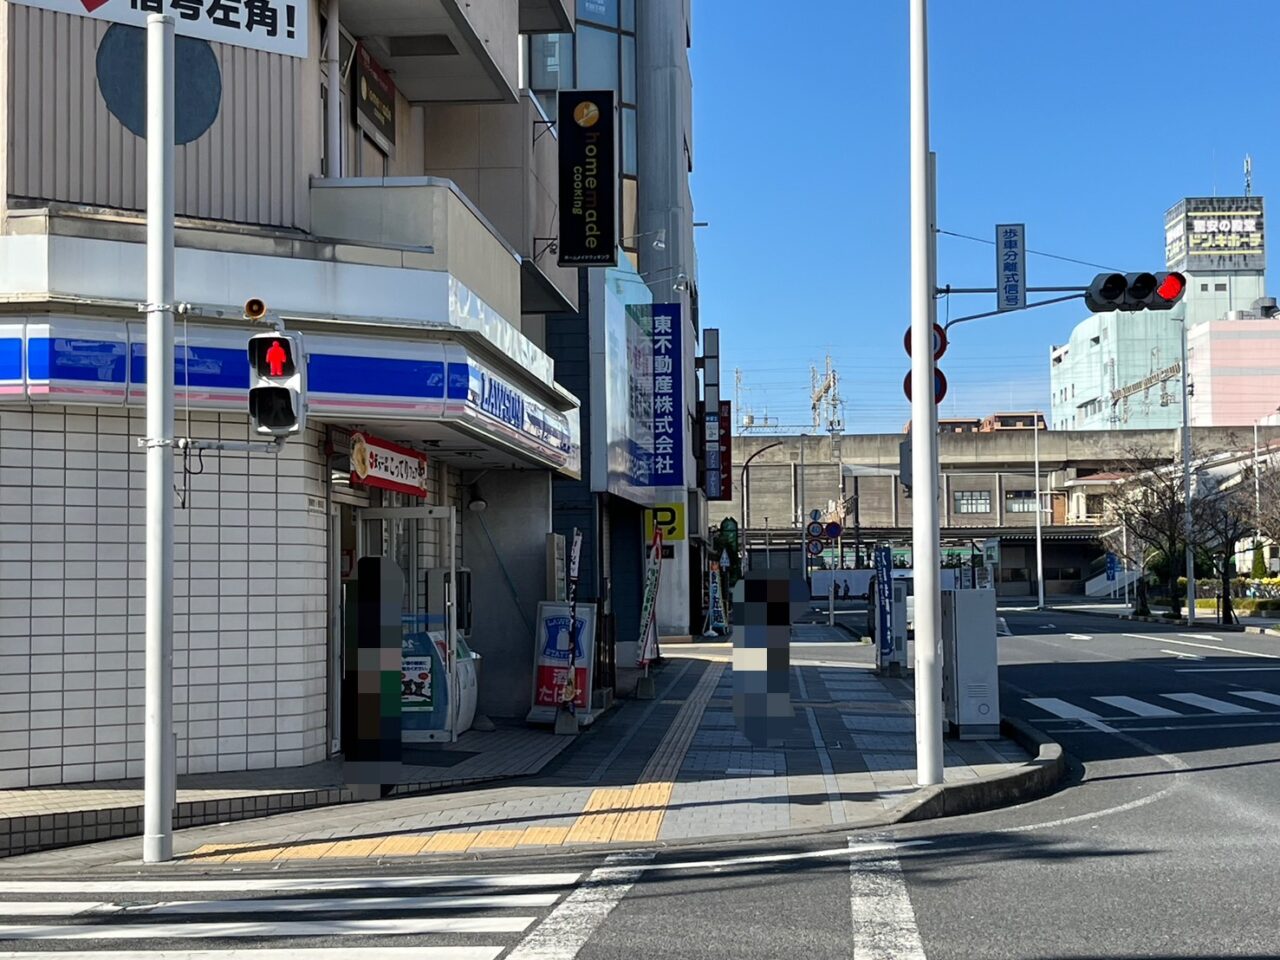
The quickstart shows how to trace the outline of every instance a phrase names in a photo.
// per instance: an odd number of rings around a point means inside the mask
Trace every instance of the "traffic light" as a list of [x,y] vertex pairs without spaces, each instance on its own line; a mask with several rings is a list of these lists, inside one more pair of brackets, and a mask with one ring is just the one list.
[[1162,273],[1098,274],[1090,285],[1084,295],[1086,305],[1091,312],[1096,313],[1119,311],[1131,312],[1145,309],[1154,310],[1169,310],[1181,300],[1186,288],[1186,279],[1181,273],[1173,272]]
[[303,432],[306,420],[306,365],[301,336],[295,333],[272,332],[253,335],[247,344],[250,369],[249,412],[254,433],[264,436],[286,438]]

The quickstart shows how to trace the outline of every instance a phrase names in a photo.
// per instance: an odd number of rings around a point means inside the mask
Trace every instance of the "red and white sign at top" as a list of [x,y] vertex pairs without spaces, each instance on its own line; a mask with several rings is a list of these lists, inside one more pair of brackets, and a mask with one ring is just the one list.
[[355,432],[351,437],[350,459],[352,469],[351,484],[384,488],[424,498],[428,495],[426,457],[419,452],[382,439]]
[[140,27],[144,27],[150,14],[166,14],[174,17],[176,34],[214,42],[225,43],[304,59],[308,54],[310,13],[308,0],[12,0],[18,4]]

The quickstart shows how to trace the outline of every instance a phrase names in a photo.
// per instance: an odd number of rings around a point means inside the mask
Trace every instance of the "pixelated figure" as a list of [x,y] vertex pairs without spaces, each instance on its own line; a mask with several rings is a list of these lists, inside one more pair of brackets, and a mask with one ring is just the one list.
[[795,718],[790,699],[789,649],[792,623],[806,608],[809,592],[807,583],[798,571],[782,568],[749,571],[735,590],[733,680],[735,718],[740,732],[755,746],[775,745],[786,739],[792,730]]

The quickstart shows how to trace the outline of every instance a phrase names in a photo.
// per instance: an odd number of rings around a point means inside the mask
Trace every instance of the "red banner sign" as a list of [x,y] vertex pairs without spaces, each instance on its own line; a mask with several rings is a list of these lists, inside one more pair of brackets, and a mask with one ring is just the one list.
[[383,439],[360,433],[352,433],[350,441],[351,481],[352,485],[376,487],[397,491],[423,498],[427,498],[427,458],[419,452]]

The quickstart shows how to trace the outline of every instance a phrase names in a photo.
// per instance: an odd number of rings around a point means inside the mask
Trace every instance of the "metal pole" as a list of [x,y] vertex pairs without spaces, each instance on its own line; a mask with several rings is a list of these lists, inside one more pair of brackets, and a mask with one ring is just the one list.
[[153,14],[147,17],[147,98],[146,371],[146,460],[144,830],[143,861],[151,864],[172,859],[172,822],[176,760],[173,738],[172,670],[173,654],[173,514],[174,358],[173,325],[174,275],[174,20],[171,16]]
[[343,113],[341,106],[340,45],[340,31],[339,0],[328,0],[326,19],[327,40],[326,45],[327,91],[328,112],[326,136],[327,140],[328,176],[332,178],[341,177],[343,172],[342,151],[342,135]]
[[1127,530],[1127,524],[1122,527],[1122,548],[1124,556],[1123,559],[1124,585],[1124,601],[1127,606],[1130,602],[1128,572],[1130,561],[1128,555]]
[[829,608],[828,625],[834,628],[835,622],[835,605],[836,583],[834,575],[833,575],[830,582],[829,591]]
[[[941,784],[943,777],[940,657],[939,530],[936,453],[932,441],[912,444],[912,465],[915,493],[912,499],[913,528],[912,541],[915,588],[915,676],[917,780],[920,785]],[[929,440],[935,414],[932,315],[933,294],[937,284],[930,270],[931,257],[928,111],[927,0],[910,0],[910,169],[912,393],[912,418],[917,436]]]
[[1182,450],[1184,501],[1185,560],[1187,585],[1187,617],[1189,625],[1195,622],[1196,616],[1195,602],[1196,598],[1192,520],[1191,434],[1189,403],[1189,385],[1187,321],[1184,316],[1181,325],[1182,408],[1183,431]]
[[[1258,526],[1261,513],[1260,500],[1260,467],[1258,421],[1256,419],[1253,427],[1254,437],[1254,476],[1255,498],[1254,534],[1253,541],[1255,554],[1259,546],[1259,539]],[[1250,573],[1252,576],[1252,567]]]
[[1034,440],[1034,459],[1036,510],[1035,517],[1037,580],[1037,609],[1045,609],[1045,596],[1043,566],[1042,520],[1043,505],[1041,499],[1041,491],[1040,482],[1041,474],[1038,447],[1039,426],[1036,422],[1033,430]]

